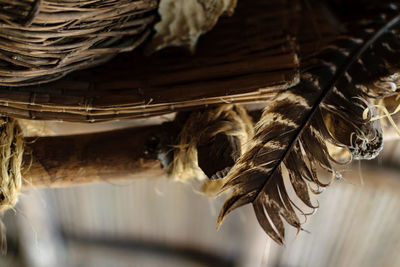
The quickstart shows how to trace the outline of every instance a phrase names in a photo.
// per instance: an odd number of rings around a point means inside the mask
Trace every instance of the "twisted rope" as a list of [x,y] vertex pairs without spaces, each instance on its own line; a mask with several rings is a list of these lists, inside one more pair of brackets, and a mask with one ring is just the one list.
[[179,135],[177,145],[175,146],[174,159],[170,167],[170,173],[173,178],[183,181],[190,179],[206,180],[206,176],[198,165],[198,156],[197,145],[210,139],[220,133],[238,138],[242,147],[241,152],[244,153],[247,149],[248,141],[253,137],[253,123],[245,108],[240,105],[229,105],[222,105],[216,108],[192,113],[183,127]]
[[24,141],[22,132],[16,121],[10,118],[0,117],[0,157],[1,155],[0,164],[0,171],[1,175],[0,182],[0,210],[3,211],[14,207],[17,202],[19,194],[20,194],[22,185],[22,178],[21,171],[24,148]]

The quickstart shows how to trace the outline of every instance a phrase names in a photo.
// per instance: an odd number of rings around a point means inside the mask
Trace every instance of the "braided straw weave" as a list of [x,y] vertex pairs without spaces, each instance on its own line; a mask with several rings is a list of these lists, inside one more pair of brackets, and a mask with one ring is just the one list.
[[132,50],[142,43],[150,34],[152,24],[156,16],[157,0],[0,0],[0,86],[24,86],[38,84],[55,80],[62,77],[72,71],[93,66],[109,60],[118,53]]

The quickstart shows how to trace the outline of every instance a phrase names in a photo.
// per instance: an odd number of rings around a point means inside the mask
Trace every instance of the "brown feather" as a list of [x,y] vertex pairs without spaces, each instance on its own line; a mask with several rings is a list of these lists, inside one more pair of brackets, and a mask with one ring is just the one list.
[[[298,198],[311,209],[317,208],[310,199],[309,191],[316,193],[329,184],[319,180],[316,169],[321,168],[338,177],[332,165],[335,161],[328,152],[327,143],[346,148],[358,159],[370,159],[376,157],[382,147],[382,133],[379,122],[373,122],[363,118],[363,111],[369,104],[366,99],[370,97],[380,97],[392,94],[399,88],[377,86],[378,82],[393,74],[388,66],[396,64],[393,59],[400,57],[400,48],[395,51],[388,51],[377,45],[389,39],[395,39],[400,45],[400,35],[398,29],[394,27],[400,19],[399,15],[376,30],[366,29],[353,37],[340,38],[329,48],[322,51],[316,58],[321,64],[301,75],[301,84],[277,96],[272,103],[264,111],[262,116],[256,126],[256,133],[249,150],[241,156],[229,173],[221,192],[231,189],[231,193],[221,210],[218,220],[218,226],[230,212],[241,206],[252,203],[258,221],[267,234],[280,245],[284,242],[285,232],[282,218],[300,231],[301,227],[296,211],[305,213],[294,204],[285,187],[283,169],[287,170],[290,182]],[[326,124],[323,118],[329,118],[329,122],[334,122],[341,127],[336,128]]]

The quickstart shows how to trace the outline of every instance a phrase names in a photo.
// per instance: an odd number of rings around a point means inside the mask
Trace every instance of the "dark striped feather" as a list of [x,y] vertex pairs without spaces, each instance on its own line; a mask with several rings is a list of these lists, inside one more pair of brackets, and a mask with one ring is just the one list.
[[267,234],[280,245],[284,242],[285,232],[282,218],[288,223],[300,231],[301,225],[297,213],[305,214],[288,195],[284,182],[283,169],[287,170],[288,176],[295,193],[302,202],[312,209],[316,208],[311,201],[309,192],[318,193],[321,188],[325,187],[330,183],[324,183],[318,179],[317,169],[322,167],[335,177],[336,173],[332,166],[335,161],[328,152],[327,143],[348,149],[355,159],[373,159],[382,148],[382,132],[378,121],[372,122],[362,116],[370,97],[383,97],[396,93],[400,80],[396,77],[397,65],[400,60],[400,35],[397,26],[400,16],[398,16],[388,22],[382,21],[380,28],[375,27],[376,21],[374,21],[374,28],[367,27],[355,35],[340,38],[318,54],[317,59],[318,64],[302,74],[300,84],[277,96],[272,103],[265,109],[261,118],[256,127],[256,134],[252,141],[252,148],[240,157],[227,176],[222,192],[231,188],[231,193],[221,210],[218,221],[219,226],[230,211],[249,203],[252,203],[258,221]]

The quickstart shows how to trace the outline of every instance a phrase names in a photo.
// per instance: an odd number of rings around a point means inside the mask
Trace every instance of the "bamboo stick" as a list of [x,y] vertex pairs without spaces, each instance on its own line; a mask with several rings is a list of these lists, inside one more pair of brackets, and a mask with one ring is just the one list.
[[[162,125],[140,127],[96,133],[34,138],[30,137],[26,138],[26,152],[23,169],[24,187],[56,187],[73,186],[119,180],[126,180],[140,178],[166,177],[166,170],[161,165],[153,148],[156,144],[148,142],[155,136],[160,140],[160,136],[173,139],[179,129]],[[385,140],[389,141],[392,137],[389,124],[385,129]],[[258,118],[260,110],[252,112],[253,117]],[[163,147],[173,143],[163,141]]]
[[29,160],[29,155],[25,155],[24,169],[23,174],[25,187],[40,187],[44,186],[55,187],[71,186],[117,180],[126,179],[161,177],[165,175],[165,171],[161,167],[160,161],[156,159],[156,154],[149,152],[147,146],[149,138],[160,132],[160,126],[153,126],[90,134],[66,136],[46,137],[40,138],[36,140],[32,138],[27,138],[27,152],[31,151],[32,161]]

